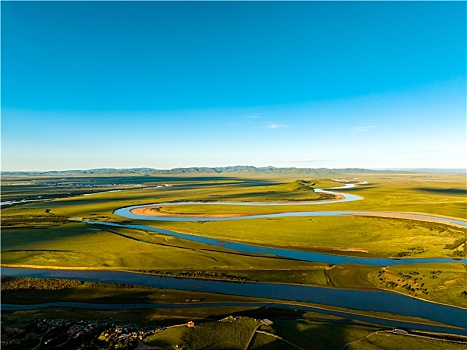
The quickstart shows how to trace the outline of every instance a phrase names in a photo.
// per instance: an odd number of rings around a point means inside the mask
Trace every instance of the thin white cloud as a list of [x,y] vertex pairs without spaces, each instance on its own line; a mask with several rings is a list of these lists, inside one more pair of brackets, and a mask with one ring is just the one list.
[[300,159],[295,162],[304,163],[312,163],[316,162],[323,161],[323,159]]
[[285,160],[282,162],[289,163],[314,163],[322,161],[325,161],[325,159],[296,159],[292,160]]
[[391,154],[395,155],[404,154],[432,154],[439,153],[437,154],[444,152],[444,151],[440,149],[436,149],[430,150],[426,149],[428,150],[422,150],[406,151],[390,152],[384,153],[387,154]]
[[249,115],[245,117],[248,119],[255,119],[260,118],[260,115]]
[[371,126],[364,126],[354,127],[353,130],[359,132],[364,132],[377,127],[378,126],[373,125]]
[[290,125],[283,124],[275,122],[267,122],[266,124],[265,122],[265,127],[269,129],[282,129],[290,127]]

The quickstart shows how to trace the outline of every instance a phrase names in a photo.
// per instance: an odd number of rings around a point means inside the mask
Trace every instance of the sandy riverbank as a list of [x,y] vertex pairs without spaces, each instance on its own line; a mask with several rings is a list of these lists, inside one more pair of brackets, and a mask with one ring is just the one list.
[[224,218],[229,217],[244,216],[244,214],[178,214],[162,213],[154,209],[158,206],[152,206],[150,207],[145,207],[132,209],[130,212],[136,215],[148,216],[165,217],[175,217],[173,216],[187,218],[193,217],[200,218]]
[[[135,208],[129,211],[133,214],[143,216],[166,217],[177,217],[188,218],[192,217],[201,218],[223,218],[243,216],[249,216],[246,214],[241,213],[221,214],[206,214],[198,213],[190,214],[182,213],[184,214],[173,213],[175,214],[167,213],[163,213],[156,209],[159,207],[156,203],[154,206],[150,206]],[[302,205],[304,202],[309,202],[310,201],[288,201],[283,204],[289,206],[292,204]],[[336,195],[334,199],[331,199],[336,201],[341,200],[346,198],[342,195]],[[250,214],[253,215],[269,215],[274,213],[263,212],[265,213]],[[172,204],[177,205],[177,201]],[[245,202],[241,202],[243,206]],[[319,203],[319,200],[315,201]],[[282,204],[278,204],[279,207]],[[222,205],[222,203],[219,204]]]

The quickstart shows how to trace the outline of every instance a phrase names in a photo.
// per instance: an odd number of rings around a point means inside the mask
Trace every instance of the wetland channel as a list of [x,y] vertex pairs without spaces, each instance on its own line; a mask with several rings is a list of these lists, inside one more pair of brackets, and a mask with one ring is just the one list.
[[[453,329],[440,326],[430,326],[418,322],[412,323],[393,321],[389,322],[386,318],[377,317],[379,324],[467,335],[467,310],[417,299],[400,294],[382,291],[339,289],[335,288],[267,283],[243,283],[175,278],[116,271],[70,270],[20,268],[2,267],[1,272],[2,276],[78,279],[85,281],[93,281],[151,286],[160,288],[193,291],[200,291],[224,294],[318,304],[365,311],[390,313],[406,316],[417,317],[464,329]],[[446,258],[430,259],[402,259],[349,257],[251,245],[175,232],[145,225],[121,224],[105,222],[83,221],[89,224],[119,227],[151,231],[247,253],[272,255],[277,257],[337,264],[361,264],[379,266],[387,266],[399,264],[437,262],[453,262],[453,259]],[[196,221],[232,220],[294,216],[325,216],[382,214],[377,212],[351,212],[347,211],[307,212],[292,212],[272,214],[215,218],[174,216],[170,217],[145,216],[133,214],[132,209],[153,206],[193,204],[262,205],[277,205],[322,204],[334,202],[361,200],[359,196],[321,190],[319,191],[340,195],[342,199],[317,202],[247,202],[193,202],[159,203],[141,206],[134,206],[117,209],[114,214],[131,219],[159,220]],[[416,220],[424,219],[467,226],[465,221],[426,215],[395,213],[383,213],[387,214],[395,214]],[[279,304],[281,308],[304,309],[292,303],[291,305]],[[67,306],[62,303],[52,303],[56,306]],[[5,305],[6,309],[16,307],[13,305]],[[459,262],[466,263],[467,259],[460,259]],[[93,304],[84,303],[88,307],[92,307]],[[265,306],[259,302],[254,305]],[[94,304],[97,308],[102,304]],[[156,303],[154,307],[161,307]]]
[[[166,206],[171,205],[218,205],[263,206],[314,205],[362,200],[362,197],[350,194],[334,192],[317,188],[315,191],[339,196],[340,199],[320,201],[274,202],[168,202],[125,207],[114,210],[114,214],[128,219],[158,221],[227,221],[247,219],[269,219],[281,217],[308,217],[362,215],[381,216],[395,216],[406,219],[419,220],[428,220],[442,223],[459,225],[467,227],[467,222],[450,218],[419,214],[363,211],[319,211],[285,212],[280,213],[226,217],[204,217],[171,215],[158,216],[156,211],[153,215],[142,215],[133,213],[135,209]],[[240,252],[251,254],[270,255],[282,258],[293,259],[312,262],[322,262],[332,264],[360,264],[376,266],[390,266],[414,263],[458,262],[467,263],[467,259],[435,258],[417,258],[401,259],[356,257],[317,253],[298,250],[278,248],[240,243],[226,240],[206,237],[178,232],[146,225],[128,224],[121,224],[83,220],[85,223],[150,231],[208,245],[230,249]],[[356,185],[347,183],[343,188],[350,188]]]

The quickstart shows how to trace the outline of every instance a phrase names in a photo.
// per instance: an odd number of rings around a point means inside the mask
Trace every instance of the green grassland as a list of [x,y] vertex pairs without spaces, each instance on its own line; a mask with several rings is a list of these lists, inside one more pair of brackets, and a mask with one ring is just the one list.
[[404,265],[382,268],[377,273],[373,272],[368,276],[368,280],[375,286],[382,288],[388,288],[395,291],[417,297],[441,302],[466,308],[467,304],[467,279],[466,277],[467,265],[463,264],[445,263],[447,264],[420,264],[416,266]]
[[189,242],[173,237],[169,237],[153,233],[139,232],[141,239],[146,237],[147,241],[134,240],[130,237],[138,237],[134,230],[126,229],[106,228],[98,229],[82,223],[71,223],[64,225],[50,228],[46,230],[16,229],[10,229],[2,231],[2,265],[28,265],[40,267],[47,266],[64,267],[79,267],[86,268],[143,271],[154,270],[158,271],[177,270],[218,270],[222,271],[239,270],[288,270],[295,269],[312,270],[321,264],[302,262],[265,256],[258,256],[243,254],[234,254],[226,249],[213,247],[198,243]]
[[149,225],[181,232],[240,242],[277,247],[284,247],[302,250],[325,252],[333,254],[350,255],[397,257],[452,257],[464,252],[465,242],[467,238],[467,229],[454,227],[442,224],[399,219],[355,216],[344,216],[340,217],[292,217],[208,222],[156,222],[145,221]]
[[[467,220],[467,205],[465,200],[467,192],[467,184],[465,175],[433,175],[417,174],[415,175],[389,175],[385,176],[379,175],[365,176],[365,180],[369,182],[367,185],[357,187],[353,189],[347,189],[343,192],[346,192],[362,196],[366,199],[362,201],[351,202],[346,205],[347,210],[364,210],[410,212],[416,212],[455,217]],[[335,204],[337,210],[343,204]]]
[[[4,209],[4,215],[43,215],[46,209],[50,215],[70,217],[87,217],[104,216],[109,219],[120,220],[122,219],[112,214],[116,208],[132,205],[162,202],[199,201],[260,201],[295,200],[316,200],[330,198],[328,194],[314,193],[312,187],[297,182],[282,184],[271,184],[266,186],[257,184],[253,181],[254,186],[249,187],[251,183],[245,184],[240,182],[226,185],[222,183],[194,184],[179,184],[172,187],[165,187],[159,188],[153,187],[129,189],[118,192],[105,192],[97,193],[87,196],[76,196],[68,198],[60,198],[52,201],[28,203]],[[41,186],[36,189],[41,192]],[[258,206],[255,210],[262,210]]]
[[[27,229],[7,229],[2,232],[2,264],[7,265],[44,267],[53,266],[62,268],[71,267],[117,270],[126,270],[180,277],[203,278],[237,281],[255,281],[275,283],[288,283],[349,288],[375,287],[417,296],[429,300],[460,306],[465,306],[465,297],[460,293],[466,290],[464,265],[457,263],[437,263],[435,268],[443,271],[442,277],[426,279],[424,289],[428,288],[428,294],[408,289],[387,284],[392,279],[379,283],[375,277],[379,272],[379,267],[349,266],[336,266],[329,270],[327,264],[313,263],[263,256],[233,254],[228,250],[185,241],[174,237],[170,237],[151,232],[117,228],[105,228],[99,229],[80,223],[71,223],[61,226],[35,230]],[[426,270],[428,274],[435,267],[425,264],[416,264],[407,268]],[[387,268],[387,271],[398,271],[404,268],[398,267]],[[444,291],[442,283],[448,283],[448,292]]]
[[[376,350],[383,349],[441,349],[461,349],[463,345],[450,343],[438,340],[415,338],[397,335],[387,332],[382,332],[378,329],[362,326],[339,324],[319,323],[307,320],[294,321],[275,319],[273,325],[270,326],[262,325],[260,329],[269,333],[276,334],[283,338],[304,349],[343,349],[346,344],[350,344],[344,349],[372,349]],[[268,335],[256,334],[254,340],[252,349],[297,349],[289,345]],[[372,334],[379,331],[380,333]]]
[[350,345],[345,349],[352,350],[404,350],[409,349],[418,350],[432,350],[443,349],[447,350],[464,349],[465,344],[447,342],[442,340],[426,339],[395,335],[393,334],[383,333],[381,334],[376,334],[355,344]]
[[[305,320],[294,321],[288,320],[274,319],[271,326],[261,325],[259,330],[267,333],[255,333],[248,349],[297,349],[296,345],[303,349],[342,349],[348,343],[347,349],[424,349],[461,349],[464,345],[433,339],[428,339],[397,335],[370,327],[353,325],[335,324]],[[246,317],[237,317],[218,322],[211,322],[199,324],[192,329],[185,327],[175,327],[149,337],[144,342],[149,345],[173,347],[177,345],[181,349],[244,349],[255,328],[259,324],[259,320]],[[274,335],[283,338],[278,340]]]
[[192,329],[185,327],[179,327],[167,330],[170,332],[165,332],[148,337],[145,343],[149,345],[163,346],[172,345],[179,345],[180,348],[195,349],[243,349],[247,343],[250,336],[255,328],[258,324],[257,320],[250,318],[242,317],[231,321],[201,324]]
[[466,268],[465,264],[451,263],[438,263],[434,264],[421,264],[399,265],[388,267],[377,268],[369,266],[353,265],[344,265],[334,266],[325,270],[328,277],[329,285],[340,288],[377,288],[391,291],[422,299],[465,308],[467,304],[467,287]]
[[[367,268],[352,266],[336,267],[329,270],[327,264],[309,263],[271,257],[236,253],[220,247],[214,247],[146,231],[104,227],[66,221],[70,217],[119,222],[137,222],[116,216],[113,212],[116,208],[140,204],[187,201],[289,201],[325,199],[330,196],[313,192],[313,188],[334,187],[339,185],[328,178],[299,180],[295,178],[278,177],[258,178],[253,176],[240,178],[202,177],[89,177],[66,178],[69,183],[97,183],[103,187],[86,189],[87,193],[118,188],[121,192],[103,192],[85,196],[73,196],[84,189],[78,188],[67,197],[48,201],[27,203],[2,209],[2,264],[44,267],[72,267],[117,270],[128,270],[190,277],[308,284],[325,286],[363,288],[380,288],[454,305],[462,305],[466,299],[459,295],[464,289],[466,272],[461,263],[439,264],[436,270],[443,270],[439,277],[423,283],[429,294],[422,293],[418,283],[414,290],[394,285],[398,273],[407,274],[403,266],[387,268],[380,277],[378,268]],[[211,222],[166,222],[142,221],[138,222],[176,231],[246,243],[346,255],[369,257],[375,256],[403,258],[420,257],[458,257],[466,254],[466,229],[435,223],[389,218],[345,216],[341,217],[307,217]],[[467,210],[465,177],[458,175],[431,175],[364,174],[359,178],[369,183],[343,191],[363,196],[364,200],[352,202],[336,202],[331,204],[263,207],[209,205],[191,206],[170,205],[160,209],[167,213],[204,214],[255,214],[285,211],[314,211],[353,210],[419,212],[465,219]],[[44,186],[26,186],[10,185],[12,179],[3,180],[2,190],[6,200],[54,194],[65,195],[66,188],[55,189]],[[431,266],[418,264],[406,268],[428,273]],[[59,180],[48,177],[41,177],[42,183]],[[154,187],[169,182],[173,187]]]
[[[208,182],[183,181],[175,182],[169,178],[162,183],[160,178],[150,181],[151,177],[137,178],[133,180],[146,186],[172,182],[173,187],[121,188],[122,192],[102,192],[91,195],[57,199],[53,201],[29,203],[5,209],[6,215],[29,213],[39,215],[49,208],[53,214],[70,217],[95,214],[112,216],[113,210],[119,207],[138,204],[184,201],[267,201],[319,199],[323,194],[314,193],[311,188],[327,187],[339,185],[329,179],[311,179],[306,183],[297,179],[281,183],[276,179],[240,179],[228,181],[221,179],[209,178]],[[335,203],[309,207],[301,206],[301,210],[359,210],[419,212],[466,218],[466,206],[465,202],[466,186],[465,177],[460,175],[372,175],[361,175],[369,184],[344,190],[364,197],[366,200],[346,203]],[[35,194],[39,195],[45,190],[41,187],[35,187]],[[2,186],[2,194],[9,191],[9,186]],[[265,210],[260,207],[255,207],[258,213]],[[113,179],[110,177],[107,181],[111,183]]]

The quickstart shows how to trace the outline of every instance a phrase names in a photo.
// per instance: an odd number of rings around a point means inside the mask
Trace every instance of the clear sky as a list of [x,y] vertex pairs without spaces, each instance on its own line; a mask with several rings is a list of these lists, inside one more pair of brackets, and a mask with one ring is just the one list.
[[140,167],[167,168],[197,166],[255,165],[260,166],[399,168],[406,167],[462,168],[467,166],[466,125],[466,2],[100,2],[1,2],[2,170],[45,170]]

